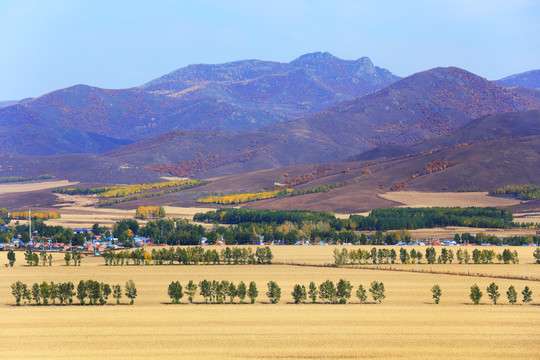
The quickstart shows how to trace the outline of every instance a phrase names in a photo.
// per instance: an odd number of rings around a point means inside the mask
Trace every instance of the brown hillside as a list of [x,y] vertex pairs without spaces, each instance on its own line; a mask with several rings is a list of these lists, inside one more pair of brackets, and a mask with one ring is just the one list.
[[[179,132],[163,136],[153,138],[111,152],[106,155],[122,158],[125,162],[139,166],[152,165],[155,170],[182,176],[193,174],[205,177],[247,172],[274,167],[308,163],[335,162],[362,151],[368,150],[380,144],[412,144],[418,141],[449,133],[479,116],[489,114],[534,109],[539,106],[531,100],[503,87],[463,70],[455,68],[437,68],[411,76],[364,97],[343,103],[331,109],[312,116],[266,127],[256,132],[240,133],[210,132]],[[221,160],[213,159],[217,154]]]

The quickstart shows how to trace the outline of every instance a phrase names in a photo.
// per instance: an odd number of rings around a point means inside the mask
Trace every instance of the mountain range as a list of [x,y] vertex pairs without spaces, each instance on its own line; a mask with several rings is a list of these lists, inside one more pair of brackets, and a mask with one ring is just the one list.
[[136,88],[111,90],[79,85],[0,107],[0,176],[18,175],[33,176],[51,172],[58,177],[92,183],[137,183],[157,180],[163,175],[209,177],[249,173],[284,167],[305,169],[303,164],[332,164],[400,158],[403,163],[421,158],[417,164],[402,165],[405,174],[408,166],[418,167],[430,150],[452,152],[461,144],[481,144],[460,149],[461,159],[473,148],[493,160],[489,146],[520,146],[537,143],[516,141],[535,135],[539,122],[540,90],[520,85],[531,85],[533,76],[527,73],[493,82],[461,69],[453,67],[431,69],[402,78],[372,64],[369,59],[343,60],[326,53],[305,54],[289,63],[250,60],[214,65],[189,65]]
[[217,65],[192,65],[175,71],[139,87],[119,90],[109,90],[83,85],[79,85],[55,91],[34,99],[29,99],[0,108],[0,135],[7,140],[0,144],[0,151],[33,155],[45,155],[75,153],[90,153],[97,154],[114,149],[122,145],[174,130],[218,130],[241,131],[254,130],[270,124],[315,113],[345,100],[361,96],[385,86],[399,79],[387,70],[376,67],[366,56],[354,61],[342,60],[327,53],[315,53],[304,55],[288,63],[249,60]]

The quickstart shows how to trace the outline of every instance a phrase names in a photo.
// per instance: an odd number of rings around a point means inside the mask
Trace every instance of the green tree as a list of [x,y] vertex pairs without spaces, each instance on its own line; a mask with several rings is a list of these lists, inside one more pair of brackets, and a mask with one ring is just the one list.
[[52,304],[55,304],[55,302],[59,295],[59,284],[57,284],[51,281],[50,286],[50,297]]
[[199,290],[202,297],[203,295],[204,302],[207,303],[209,299],[211,299],[212,294],[211,287],[211,282],[205,279],[200,282],[199,283]]
[[274,304],[278,303],[281,297],[281,289],[276,282],[272,281],[267,282],[268,290],[266,294],[271,303]]
[[43,282],[40,286],[40,296],[43,301],[43,303],[44,305],[48,305],[50,296],[50,286],[47,282]]
[[24,254],[25,258],[26,263],[27,261],[27,266],[32,266],[33,260],[33,254],[31,250],[32,249],[27,248]]
[[373,265],[374,264],[378,263],[377,262],[377,249],[374,247],[373,247],[370,252]]
[[399,257],[402,264],[404,264],[408,263],[410,257],[406,249],[402,247],[400,249],[400,253]]
[[66,252],[64,256],[64,259],[67,267],[68,266],[70,265],[71,258],[71,254],[70,252]]
[[367,299],[367,294],[365,288],[361,285],[360,284],[356,292],[356,295],[360,302],[360,303],[364,303]]
[[252,304],[255,303],[255,298],[256,300],[258,295],[259,297],[259,290],[257,290],[257,284],[254,282],[256,281],[253,281],[249,283],[248,292],[248,296]]
[[512,285],[511,285],[506,293],[509,303],[513,305],[514,304],[517,302],[517,291],[516,291],[514,286]]
[[373,297],[374,301],[381,303],[386,297],[384,284],[381,282],[373,281],[369,290]]
[[341,278],[337,285],[336,290],[337,295],[336,293],[338,299],[341,304],[346,304],[347,301],[351,296],[352,287],[349,281],[342,279]]
[[258,296],[258,290],[255,282],[253,281],[251,281],[248,288],[248,297],[250,298],[251,304],[253,304]]
[[81,280],[78,285],[77,288],[77,292],[76,296],[79,300],[81,305],[84,305],[85,303],[84,301],[87,296],[87,292],[86,285],[85,281]]
[[98,300],[101,296],[101,292],[100,283],[96,281],[92,280],[87,280],[86,283],[86,287],[89,300],[89,304],[94,305],[96,305]]
[[337,301],[337,292],[334,284],[331,280],[327,280],[319,285],[319,296],[324,302],[329,303],[336,303]]
[[174,281],[169,284],[168,289],[168,294],[171,299],[173,304],[178,304],[180,303],[180,299],[182,298],[184,294],[183,292],[183,288],[179,281]]
[[11,248],[7,254],[7,258],[9,262],[9,266],[12,268],[16,260],[15,252],[14,252]]
[[437,284],[433,286],[431,290],[433,299],[434,299],[435,303],[435,304],[439,304],[441,295],[442,295],[442,291],[439,285]]
[[225,290],[228,296],[229,296],[229,300],[231,304],[234,302],[234,299],[237,295],[237,289],[236,285],[232,282],[230,282]]
[[293,290],[291,294],[293,297],[295,305],[296,304],[300,303],[304,303],[307,298],[306,289],[304,285],[295,284]]
[[498,304],[497,303],[498,297],[499,299],[500,294],[498,291],[498,286],[494,283],[492,282],[487,288],[486,290],[488,294],[494,305]]
[[41,251],[39,255],[41,259],[43,267],[44,266],[46,266],[46,262],[48,257],[47,258],[47,253],[45,251]]
[[108,297],[111,293],[111,288],[109,284],[101,282],[100,285],[101,295],[99,300],[101,305],[103,305],[107,303]]
[[17,281],[11,285],[12,293],[12,294],[15,298],[16,304],[18,306],[20,306],[21,299],[23,299],[25,292],[26,284],[22,283],[21,281]]
[[122,289],[120,285],[118,284],[114,285],[113,286],[113,296],[116,300],[117,305],[121,304],[120,303],[120,299],[122,298]]
[[526,304],[532,301],[532,290],[527,286],[526,285],[523,291],[522,290],[523,299],[522,301]]
[[533,255],[536,260],[536,264],[540,264],[540,247],[537,247],[535,251],[534,250]]
[[35,282],[32,286],[31,291],[31,298],[37,303],[35,304],[41,305],[41,297],[40,284],[36,283]]
[[72,303],[74,294],[74,286],[72,282],[68,282],[64,283],[59,283],[58,296],[59,300],[61,304],[66,304],[70,305]]
[[308,289],[308,293],[310,300],[311,298],[312,303],[315,303],[317,299],[318,291],[315,283],[314,282],[310,282]]
[[477,305],[478,305],[483,295],[483,294],[479,287],[475,284],[472,287],[471,285],[470,294],[470,298],[476,306]]
[[239,297],[240,301],[240,303],[244,304],[244,300],[247,294],[247,288],[246,284],[242,281],[238,284],[237,291],[237,296]]
[[434,264],[436,260],[436,251],[434,247],[427,247],[425,257],[428,264]]
[[130,280],[126,282],[125,287],[125,293],[126,297],[130,299],[130,305],[133,305],[134,301],[134,300],[137,296],[137,290],[135,284],[133,280]]
[[476,264],[480,263],[481,259],[481,251],[477,249],[474,249],[472,254],[473,262]]
[[191,304],[193,301],[193,299],[196,294],[197,290],[197,284],[194,283],[193,280],[190,280],[186,286],[186,293],[188,296],[188,300]]

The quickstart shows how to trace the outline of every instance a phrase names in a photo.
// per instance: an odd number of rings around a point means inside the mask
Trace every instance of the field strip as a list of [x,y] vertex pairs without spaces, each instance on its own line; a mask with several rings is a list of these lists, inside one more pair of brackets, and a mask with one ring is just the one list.
[[520,200],[489,196],[487,192],[430,192],[408,191],[395,191],[377,195],[380,197],[387,200],[398,202],[408,207],[456,207],[505,206],[518,205]]
[[285,265],[296,266],[341,268],[347,269],[372,270],[402,272],[425,274],[451,275],[454,276],[471,277],[490,278],[534,281],[540,282],[540,277],[520,276],[501,275],[489,274],[475,273],[469,272],[468,274],[463,272],[439,271],[435,271],[431,270],[427,271],[423,269],[416,270],[412,269],[403,269],[388,267],[373,267],[369,265],[327,265],[305,264],[283,264]]
[[56,181],[48,181],[44,182],[28,183],[20,184],[18,183],[0,184],[0,194],[16,193],[20,193],[36,191],[54,188],[58,187],[69,186],[78,184],[78,182],[71,182],[67,180],[60,180]]

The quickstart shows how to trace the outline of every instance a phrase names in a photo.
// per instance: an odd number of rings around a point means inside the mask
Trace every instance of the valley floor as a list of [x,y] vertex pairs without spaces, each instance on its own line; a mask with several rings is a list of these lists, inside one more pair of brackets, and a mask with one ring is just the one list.
[[[468,358],[505,359],[537,359],[540,354],[540,345],[536,337],[540,329],[540,281],[503,279],[409,272],[302,266],[279,265],[281,258],[288,255],[291,260],[319,263],[331,257],[333,247],[275,247],[274,265],[168,266],[104,266],[101,258],[84,257],[81,267],[63,266],[62,254],[55,254],[52,267],[27,267],[22,264],[22,253],[17,253],[18,261],[12,269],[4,267],[5,257],[0,258],[0,316],[4,319],[0,334],[5,341],[2,350],[4,358],[15,359],[39,358],[44,359],[101,358],[124,359],[162,358],[207,359],[324,359],[376,358],[393,359],[445,359]],[[28,284],[44,281],[76,281],[90,279],[121,285],[130,278],[135,281],[139,294],[133,306],[14,306],[9,286],[12,282],[20,280]],[[204,305],[199,294],[195,297],[196,304],[188,304],[185,296],[180,305],[171,305],[167,293],[168,283],[178,280],[183,284],[190,280],[256,281],[260,294],[255,304]],[[308,285],[311,280],[318,284],[328,279],[336,282],[341,278],[351,281],[355,291],[359,283],[367,288],[373,280],[385,282],[386,298],[381,304],[374,304],[370,296],[367,304],[360,304],[354,296],[347,305],[292,304],[291,290],[296,283]],[[533,302],[528,305],[508,305],[504,291],[513,284],[520,293],[525,285],[533,290]],[[275,280],[282,287],[282,298],[279,304],[269,304],[266,295],[266,282]],[[497,306],[491,305],[484,288],[493,281],[498,284],[501,297]],[[468,296],[470,286],[476,282],[485,293],[479,306],[472,305]],[[532,265],[532,248],[518,249],[523,262],[539,277],[540,265]],[[433,304],[430,289],[434,284],[439,284],[443,292],[440,305]],[[497,268],[520,269],[521,265],[496,265],[486,265],[486,271],[498,272]]]

